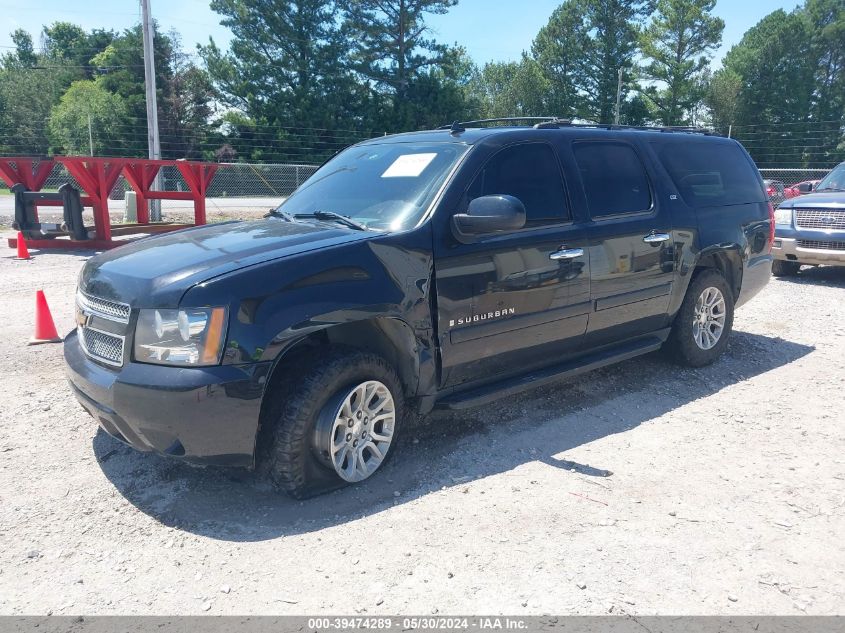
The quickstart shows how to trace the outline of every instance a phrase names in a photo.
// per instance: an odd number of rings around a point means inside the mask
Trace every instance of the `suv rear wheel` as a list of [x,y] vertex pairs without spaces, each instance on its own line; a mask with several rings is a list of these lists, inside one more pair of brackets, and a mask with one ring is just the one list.
[[716,270],[706,269],[698,273],[691,282],[684,300],[675,320],[667,345],[668,349],[680,363],[694,367],[700,367],[714,362],[723,352],[727,345],[733,322],[734,310],[733,295],[724,277]]
[[368,479],[385,463],[395,446],[404,410],[404,402],[400,381],[394,369],[380,356],[350,349],[333,349],[325,356],[283,382],[268,407],[262,425],[270,425],[264,467],[276,487],[296,498],[305,498]]
[[772,266],[772,274],[777,277],[793,276],[798,274],[801,264],[793,261],[779,260],[774,260]]

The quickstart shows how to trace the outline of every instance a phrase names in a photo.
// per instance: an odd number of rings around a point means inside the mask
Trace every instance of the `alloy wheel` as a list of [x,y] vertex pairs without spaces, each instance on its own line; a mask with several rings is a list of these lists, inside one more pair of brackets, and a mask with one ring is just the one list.
[[331,464],[337,474],[344,480],[351,483],[358,482],[368,478],[379,468],[387,455],[393,439],[396,420],[395,401],[388,387],[378,381],[372,380],[361,383],[349,390],[343,398],[335,413],[328,439],[328,453]]
[[721,291],[715,287],[707,287],[700,295],[696,302],[693,318],[693,337],[699,348],[703,350],[709,350],[716,346],[720,339],[724,330],[727,316],[725,299]]

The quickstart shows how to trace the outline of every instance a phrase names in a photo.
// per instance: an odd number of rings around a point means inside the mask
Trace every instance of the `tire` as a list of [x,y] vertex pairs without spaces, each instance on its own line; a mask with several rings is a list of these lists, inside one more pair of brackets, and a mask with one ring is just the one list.
[[[298,499],[303,499],[367,479],[381,468],[394,452],[405,409],[400,379],[390,363],[375,354],[344,348],[330,348],[326,354],[317,354],[317,359],[296,368],[277,384],[262,418],[263,437],[266,442],[260,464],[276,488]],[[371,409],[361,408],[363,393],[373,404]],[[371,422],[367,412],[381,406]],[[342,449],[332,452],[332,440]],[[332,453],[340,463],[336,468]]]
[[705,269],[695,275],[690,284],[683,302],[674,322],[666,347],[677,362],[690,367],[701,367],[712,363],[725,351],[732,328],[734,313],[734,301],[733,294],[724,278],[717,270]]
[[799,262],[782,260],[774,260],[772,266],[772,274],[777,277],[785,277],[798,275],[801,265]]

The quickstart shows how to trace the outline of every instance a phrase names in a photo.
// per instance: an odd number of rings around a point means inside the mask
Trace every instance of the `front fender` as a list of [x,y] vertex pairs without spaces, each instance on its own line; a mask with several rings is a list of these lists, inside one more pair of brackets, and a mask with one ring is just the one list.
[[413,231],[396,234],[376,234],[372,238],[264,263],[230,273],[195,286],[186,293],[182,303],[189,306],[224,305],[229,307],[229,326],[223,364],[235,364],[276,360],[291,346],[305,337],[336,328],[382,319],[404,323],[421,350],[434,348],[429,291],[432,271],[430,228],[426,225]]

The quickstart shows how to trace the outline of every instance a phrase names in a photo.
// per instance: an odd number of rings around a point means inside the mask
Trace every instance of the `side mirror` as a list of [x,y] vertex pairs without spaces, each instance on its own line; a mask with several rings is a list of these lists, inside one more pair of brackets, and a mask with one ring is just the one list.
[[810,192],[812,189],[812,184],[810,183],[801,183],[798,187],[798,191],[805,193]]
[[453,232],[458,240],[463,243],[473,243],[477,236],[521,229],[526,224],[526,212],[523,204],[517,197],[506,195],[490,195],[473,199],[468,206],[467,213],[453,215],[452,220]]

